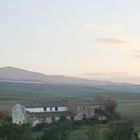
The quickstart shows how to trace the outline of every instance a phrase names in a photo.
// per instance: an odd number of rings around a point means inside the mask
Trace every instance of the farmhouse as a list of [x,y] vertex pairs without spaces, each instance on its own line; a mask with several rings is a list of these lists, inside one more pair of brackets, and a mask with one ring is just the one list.
[[79,99],[71,98],[67,98],[69,99],[52,100],[48,101],[36,101],[20,102],[16,104],[12,107],[12,119],[13,123],[20,124],[26,123],[30,123],[34,126],[39,123],[44,123],[42,122],[48,123],[48,124],[59,120],[62,116],[68,119],[79,120],[81,120],[85,118],[93,118],[95,115],[96,109],[101,108],[101,104],[93,102],[86,102]]

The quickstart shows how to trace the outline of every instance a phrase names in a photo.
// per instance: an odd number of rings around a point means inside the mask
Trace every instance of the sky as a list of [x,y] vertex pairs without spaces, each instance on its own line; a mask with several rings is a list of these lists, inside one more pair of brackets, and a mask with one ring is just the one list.
[[140,0],[0,0],[0,67],[8,66],[12,66],[34,71],[42,72],[42,73],[54,75],[82,76],[103,75],[111,75],[116,76],[125,75],[140,76],[140,43],[139,39],[140,35]]

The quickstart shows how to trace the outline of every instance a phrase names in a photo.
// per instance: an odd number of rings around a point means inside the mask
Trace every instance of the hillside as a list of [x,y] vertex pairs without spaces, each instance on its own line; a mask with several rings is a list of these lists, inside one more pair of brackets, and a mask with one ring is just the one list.
[[90,85],[101,84],[111,84],[112,82],[103,81],[91,80],[84,79],[71,77],[56,75],[48,75],[37,72],[30,71],[18,68],[8,66],[6,67],[0,68],[0,81],[14,82],[29,83],[43,83],[60,84],[86,84]]
[[81,79],[69,77],[61,76],[51,76],[35,72],[20,69],[11,67],[3,67],[5,68],[0,68],[0,109],[10,109],[14,104],[20,100],[42,100],[50,98],[67,97],[78,97],[86,99],[94,99],[95,96],[100,95],[109,95],[115,97],[119,105],[118,108],[119,112],[120,111],[124,114],[133,114],[139,115],[140,101],[140,85],[128,84],[117,83],[100,81]]

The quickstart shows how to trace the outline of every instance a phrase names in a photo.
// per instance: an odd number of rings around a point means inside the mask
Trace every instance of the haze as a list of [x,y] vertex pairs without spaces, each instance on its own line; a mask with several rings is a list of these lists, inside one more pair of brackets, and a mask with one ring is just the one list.
[[105,75],[112,75],[116,76],[121,73],[126,76],[140,76],[140,44],[139,40],[140,32],[140,7],[139,9],[140,1],[138,0],[118,0],[114,1],[110,0],[48,0],[1,0],[0,3],[0,67],[7,66],[12,66],[35,71],[41,72],[45,74],[76,76],[76,77],[83,76],[85,77],[97,73],[97,75],[101,73]]

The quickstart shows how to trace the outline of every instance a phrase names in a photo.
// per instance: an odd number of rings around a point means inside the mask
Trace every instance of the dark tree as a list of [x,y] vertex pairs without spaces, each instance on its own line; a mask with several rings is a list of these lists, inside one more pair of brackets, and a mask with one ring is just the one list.
[[105,132],[105,136],[106,140],[137,140],[137,136],[134,130],[133,122],[131,121],[120,121],[116,123],[111,123],[109,126],[108,130]]
[[18,139],[22,140],[26,140],[31,139],[29,140],[33,139],[31,137],[31,129],[29,125],[21,125],[13,124],[9,122],[1,121],[0,124],[0,140],[20,140]]
[[71,121],[67,120],[63,121],[61,121],[57,123],[54,125],[48,127],[44,132],[43,137],[42,135],[41,140],[68,140],[69,134],[72,127],[72,125]]
[[105,109],[107,112],[114,113],[115,113],[117,105],[116,101],[114,100],[109,99],[105,101],[104,102]]
[[54,126],[52,126],[48,128],[44,131],[43,137],[42,135],[41,140],[60,140],[59,130],[58,127]]
[[87,132],[88,140],[99,140],[99,127],[95,126],[92,128]]

